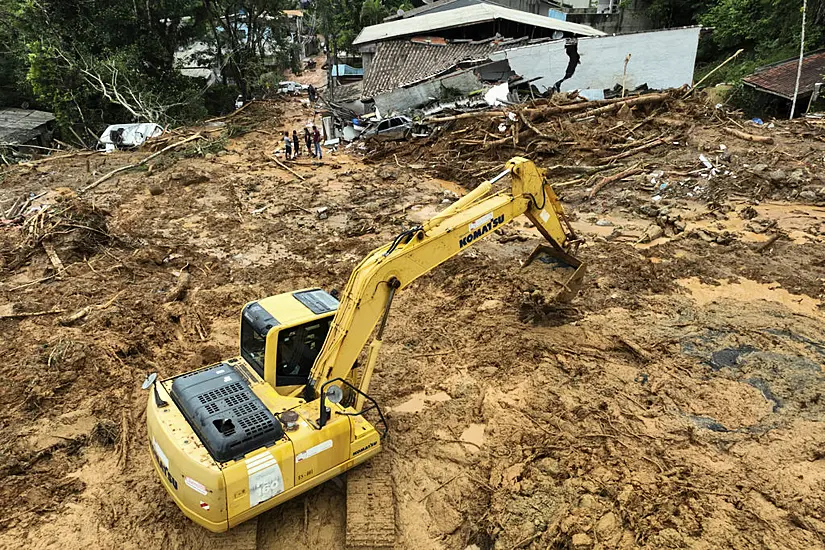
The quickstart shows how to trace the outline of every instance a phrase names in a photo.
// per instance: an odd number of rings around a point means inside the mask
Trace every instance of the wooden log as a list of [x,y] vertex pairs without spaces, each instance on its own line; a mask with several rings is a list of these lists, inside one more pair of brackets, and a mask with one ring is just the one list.
[[585,111],[573,120],[580,120],[585,118],[615,111],[625,106],[630,107],[647,104],[658,103],[662,102],[670,98],[670,94],[666,93],[660,93],[658,94],[649,94],[614,102],[605,106]]
[[272,155],[270,155],[270,158],[280,166],[280,167],[289,172],[298,178],[302,181],[306,180],[305,179],[305,178],[287,166]]
[[672,135],[667,137],[658,139],[622,153],[602,159],[605,164],[613,161],[618,160],[632,156],[636,154],[653,148],[673,140]]
[[771,136],[761,136],[747,133],[740,130],[724,127],[723,131],[728,134],[739,138],[748,141],[769,144],[773,144],[774,140]]
[[616,174],[604,178],[593,187],[589,195],[589,199],[593,199],[599,191],[609,184],[642,172],[641,166],[637,164],[636,166],[622,171]]

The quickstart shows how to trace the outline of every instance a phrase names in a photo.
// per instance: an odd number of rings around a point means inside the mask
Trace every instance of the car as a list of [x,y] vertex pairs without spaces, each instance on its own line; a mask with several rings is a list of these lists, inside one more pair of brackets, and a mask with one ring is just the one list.
[[277,93],[282,94],[298,94],[305,90],[306,86],[294,81],[283,81],[278,83]]
[[361,136],[365,139],[371,139],[379,141],[395,141],[408,139],[412,135],[414,124],[410,118],[402,115],[397,115],[382,120],[366,130]]

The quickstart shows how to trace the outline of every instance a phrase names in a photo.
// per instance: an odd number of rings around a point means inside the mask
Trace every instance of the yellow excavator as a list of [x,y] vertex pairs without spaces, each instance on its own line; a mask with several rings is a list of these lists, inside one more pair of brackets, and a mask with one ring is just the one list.
[[[241,312],[240,356],[161,381],[153,373],[143,382],[144,389],[150,390],[147,407],[148,442],[153,464],[162,484],[186,516],[212,532],[223,532],[355,467],[380,452],[388,426],[382,410],[368,392],[393,298],[400,289],[523,214],[531,221],[551,246],[540,245],[530,258],[545,254],[574,270],[557,299],[568,300],[574,296],[584,273],[584,264],[573,255],[579,242],[542,170],[526,159],[517,157],[507,162],[504,173],[482,184],[423,224],[400,233],[392,242],[373,251],[353,271],[340,300],[320,288],[310,288],[272,296],[247,304]],[[509,174],[513,183],[510,190],[492,193],[494,183]],[[358,359],[374,331],[363,362]],[[364,416],[371,410],[374,424]]]

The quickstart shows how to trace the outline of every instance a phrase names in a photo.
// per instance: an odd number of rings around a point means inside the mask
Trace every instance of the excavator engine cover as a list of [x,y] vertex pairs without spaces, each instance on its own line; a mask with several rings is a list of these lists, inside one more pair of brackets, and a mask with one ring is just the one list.
[[269,446],[283,437],[284,433],[280,423],[252,391],[244,378],[230,364],[223,363],[179,376],[172,382],[171,397],[215,461],[221,463],[237,459],[258,448]]

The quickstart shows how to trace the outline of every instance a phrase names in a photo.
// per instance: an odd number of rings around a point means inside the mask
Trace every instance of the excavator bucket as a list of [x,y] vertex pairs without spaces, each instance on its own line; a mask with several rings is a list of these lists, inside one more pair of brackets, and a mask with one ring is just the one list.
[[586,271],[586,264],[580,259],[563,249],[545,245],[539,245],[529,256],[522,269],[531,286],[543,289],[543,296],[546,302],[559,303],[569,303],[580,291]]

